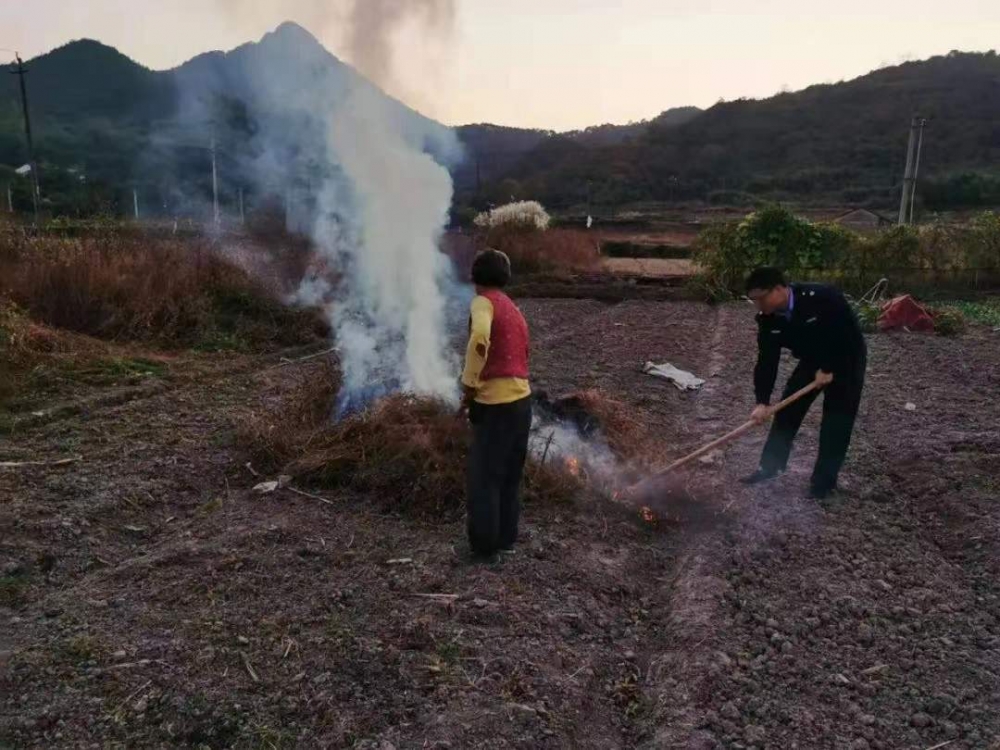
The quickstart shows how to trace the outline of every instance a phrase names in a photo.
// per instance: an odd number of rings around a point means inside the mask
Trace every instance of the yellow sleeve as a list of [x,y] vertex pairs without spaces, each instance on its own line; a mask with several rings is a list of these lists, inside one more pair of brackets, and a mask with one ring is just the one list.
[[494,312],[492,304],[486,297],[477,296],[472,300],[470,315],[471,326],[465,361],[465,366],[462,378],[462,384],[471,388],[478,388],[480,384],[480,374],[485,366],[490,344],[490,336]]

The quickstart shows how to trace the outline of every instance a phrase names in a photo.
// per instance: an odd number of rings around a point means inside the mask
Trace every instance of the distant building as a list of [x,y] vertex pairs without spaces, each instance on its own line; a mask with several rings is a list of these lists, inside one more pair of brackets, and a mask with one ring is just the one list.
[[868,209],[858,208],[849,211],[832,219],[832,223],[838,224],[854,231],[872,231],[891,226],[896,222],[874,211]]

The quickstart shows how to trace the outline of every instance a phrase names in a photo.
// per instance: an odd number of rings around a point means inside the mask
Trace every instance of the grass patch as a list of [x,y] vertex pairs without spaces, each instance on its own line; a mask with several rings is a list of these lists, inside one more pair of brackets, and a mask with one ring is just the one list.
[[938,306],[928,310],[931,314],[933,318],[935,332],[943,336],[956,336],[962,334],[966,329],[966,320],[964,315],[960,309],[953,307],[944,307]]
[[960,312],[967,321],[992,327],[1000,327],[1000,297],[992,297],[979,301],[957,301],[945,302],[939,305],[937,309],[951,309]]
[[221,497],[217,497],[200,506],[196,511],[197,515],[204,517],[213,515],[218,512],[222,511],[224,508],[224,502]]
[[27,575],[23,574],[8,575],[0,576],[0,606],[10,608],[14,608],[19,607],[27,603],[30,583]]
[[62,369],[64,373],[79,382],[96,385],[109,385],[125,383],[134,383],[150,377],[164,378],[168,373],[168,368],[164,363],[142,358],[112,357],[105,359],[99,359],[81,362],[67,362]]
[[98,653],[98,643],[93,637],[84,635],[79,635],[61,642],[57,647],[57,652],[60,659],[66,661],[74,663],[79,663],[93,660]]
[[192,347],[194,351],[205,353],[221,353],[225,352],[238,353],[246,352],[251,349],[249,342],[239,335],[233,332],[226,332],[214,329],[205,333]]
[[294,731],[286,729],[279,729],[263,724],[257,724],[250,727],[250,738],[256,750],[282,750],[295,747],[297,736]]
[[693,252],[690,248],[667,245],[650,245],[621,241],[604,241],[601,246],[602,253],[607,257],[618,258],[646,258],[669,259],[692,259]]

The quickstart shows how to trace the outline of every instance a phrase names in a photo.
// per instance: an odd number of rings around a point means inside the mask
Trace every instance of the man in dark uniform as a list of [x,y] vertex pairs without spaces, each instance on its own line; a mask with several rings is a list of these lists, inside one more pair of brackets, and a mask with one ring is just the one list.
[[[784,398],[817,380],[824,389],[823,409],[818,456],[812,476],[810,497],[824,499],[836,489],[838,475],[847,452],[860,402],[866,370],[867,346],[856,316],[842,293],[828,285],[803,283],[787,284],[781,270],[762,266],[751,273],[746,282],[747,293],[758,308],[758,358],[754,374],[756,402],[751,418],[762,423],[772,416],[770,402],[778,371],[782,347],[789,349],[799,363],[786,384]],[[819,393],[814,391],[776,414],[757,472],[742,480],[748,485],[771,479],[785,470],[794,439],[808,410]]]

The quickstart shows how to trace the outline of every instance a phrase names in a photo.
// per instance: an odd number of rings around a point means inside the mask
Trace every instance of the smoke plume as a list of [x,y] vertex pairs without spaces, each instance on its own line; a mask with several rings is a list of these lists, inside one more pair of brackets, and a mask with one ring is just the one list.
[[[454,29],[457,11],[456,0],[215,0],[216,4],[228,17],[244,26],[259,24],[273,25],[284,19],[295,20],[344,51],[351,64],[377,85],[388,86],[395,79],[394,44],[399,33],[409,27],[419,34],[424,51],[430,45],[447,42]],[[409,65],[420,61],[408,60]]]
[[407,23],[416,22],[429,40],[447,39],[453,29],[456,11],[455,0],[355,0],[352,4],[349,23],[350,31],[348,47],[351,58],[355,65],[370,78],[376,82],[383,83],[392,79],[392,43],[394,35]]
[[[344,415],[389,392],[400,390],[456,401],[458,367],[446,336],[448,304],[464,292],[455,280],[451,262],[438,249],[452,199],[452,182],[446,166],[460,158],[460,145],[453,131],[421,116],[392,99],[330,55],[302,27],[286,23],[255,46],[225,55],[224,73],[198,73],[195,79],[182,82],[189,104],[188,119],[206,118],[204,92],[240,98],[252,114],[252,163],[246,166],[259,192],[282,195],[289,228],[311,234],[327,270],[304,281],[297,296],[299,302],[325,304],[341,355],[342,386],[338,415]],[[332,3],[347,11],[348,47],[352,59],[379,82],[393,76],[393,40],[399,31],[415,24],[431,37],[449,33],[455,10],[453,0],[355,0],[348,5]],[[322,2],[292,3],[292,11],[317,13]]]
[[[338,154],[343,174],[349,186],[352,211],[343,214],[330,210],[320,212],[314,234],[319,247],[345,275],[336,291],[331,317],[341,351],[343,382],[339,412],[343,414],[382,394],[398,389],[452,400],[455,396],[457,364],[448,357],[445,305],[454,283],[450,261],[437,249],[452,197],[452,182],[446,169],[411,144],[372,94],[356,90],[327,133],[331,152]],[[320,206],[344,206],[343,180],[330,180],[320,194]]]

